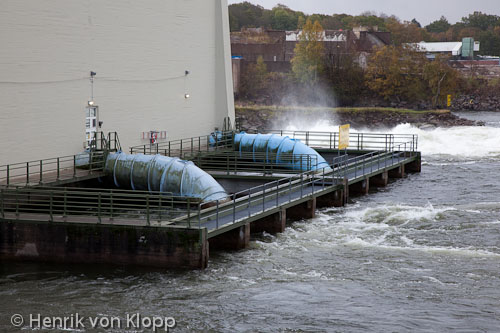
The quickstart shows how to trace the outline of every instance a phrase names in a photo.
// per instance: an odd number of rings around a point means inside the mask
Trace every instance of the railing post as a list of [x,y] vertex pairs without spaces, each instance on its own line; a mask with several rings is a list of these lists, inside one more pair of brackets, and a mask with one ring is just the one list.
[[236,194],[233,194],[233,223],[235,222],[236,218],[235,219],[236,211]]
[[303,196],[303,173],[301,173],[300,178],[301,176],[300,181],[300,198],[304,197]]
[[251,215],[251,209],[250,211],[251,205],[251,192],[252,191],[248,190],[249,191],[248,196],[248,203],[247,207],[248,211],[248,217],[252,216]]
[[201,201],[198,205],[198,228],[201,229]]
[[67,215],[67,190],[65,187],[63,197],[63,217],[65,218]]
[[6,183],[7,181],[7,186],[9,186],[10,182],[10,165],[7,165],[6,170],[7,175],[5,176],[7,176]]
[[4,209],[4,198],[3,189],[0,189],[0,207],[1,217],[4,218],[5,218]]
[[330,131],[329,136],[329,148],[332,149],[332,134]]
[[293,178],[289,177],[289,202],[293,201],[292,200],[291,196],[292,190],[292,181],[291,179]]
[[190,222],[191,217],[190,210],[191,210],[190,199],[188,196],[187,200],[188,218],[188,227],[191,228],[191,220]]
[[101,193],[98,193],[98,223],[99,223],[103,222],[101,220]]
[[58,156],[57,161],[57,180],[61,179],[60,178],[60,159]]
[[39,184],[42,184],[43,178],[43,160],[40,160],[39,167],[40,167],[39,174],[40,172],[39,179]]
[[76,155],[73,155],[73,177],[77,176],[76,175]]
[[150,223],[150,208],[149,195],[150,194],[146,195],[146,212],[147,224],[149,227]]
[[171,156],[171,143],[169,140],[168,145],[168,156]]
[[26,184],[29,184],[29,162],[27,162],[26,165]]
[[279,205],[279,180],[277,180],[276,183],[277,183],[276,190],[276,207],[280,206]]
[[263,213],[265,210],[265,183],[263,186],[263,196],[262,205],[263,203],[262,208]]
[[[322,177],[322,189],[326,188],[325,187],[325,168],[323,168]],[[334,170],[334,165],[333,168],[332,170]]]
[[16,195],[15,193],[16,197],[16,216],[19,217],[19,192],[18,194],[19,190],[18,192],[19,188],[17,186],[16,188]]
[[113,190],[110,190],[110,220],[113,220]]
[[216,229],[220,228],[219,227],[219,200],[216,200]]
[[53,222],[53,191],[50,191],[50,199],[49,214],[50,218],[49,221],[52,222]]

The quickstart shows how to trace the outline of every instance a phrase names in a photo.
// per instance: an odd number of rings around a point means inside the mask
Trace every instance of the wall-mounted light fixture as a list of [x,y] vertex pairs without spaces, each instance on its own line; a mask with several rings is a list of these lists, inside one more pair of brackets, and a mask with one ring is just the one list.
[[187,93],[186,92],[184,96],[186,100],[187,99],[190,98],[190,95]]

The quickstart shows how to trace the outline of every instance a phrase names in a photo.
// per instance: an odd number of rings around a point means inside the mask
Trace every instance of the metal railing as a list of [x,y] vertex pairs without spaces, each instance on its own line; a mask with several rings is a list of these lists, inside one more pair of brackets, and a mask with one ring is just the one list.
[[224,132],[215,132],[208,135],[170,141],[162,143],[140,145],[136,146],[130,147],[130,154],[159,154],[167,156],[184,158],[186,154],[192,155],[196,153],[222,150],[227,149],[233,149],[234,143],[233,144],[234,131],[228,131]]
[[133,223],[142,220],[146,225],[150,225],[152,221],[170,221],[179,216],[188,216],[196,214],[198,210],[199,199],[174,196],[170,193],[120,190],[116,189],[69,188],[47,187],[11,187],[9,188],[0,188],[0,217],[4,219],[35,219],[39,221],[45,220],[49,222],[59,221],[66,222],[101,223],[106,219],[110,223]]
[[[402,144],[407,143],[410,151],[416,151],[418,147],[418,135],[408,134],[389,134],[367,133],[350,133],[349,138],[349,150],[380,150],[389,151],[396,150],[397,147]],[[269,133],[278,134],[281,136],[288,136],[292,138],[301,140],[305,144],[315,148],[338,149],[339,137],[339,132],[333,132],[305,131],[281,130],[262,130],[261,133]]]
[[97,172],[102,171],[104,167],[106,153],[102,151],[91,151],[84,157],[90,159],[85,167],[79,166],[78,160],[82,158],[82,154],[65,156],[5,165],[0,165],[0,186],[12,186],[42,184],[57,181],[64,179],[74,178],[82,174],[82,169],[85,169],[84,174],[91,174]]
[[408,149],[408,145],[403,144],[396,146],[397,150],[373,152],[350,158],[348,154],[333,158],[331,167],[319,170],[302,172],[290,176],[232,194],[228,199],[209,202],[202,202],[195,198],[176,197],[169,194],[154,192],[101,189],[45,187],[0,187],[0,216],[4,219],[28,219],[33,218],[39,221],[70,221],[86,223],[102,223],[104,218],[108,220],[103,223],[113,223],[113,218],[125,223],[136,223],[141,220],[148,226],[152,221],[176,223],[193,227],[215,229],[232,224],[292,202],[312,197],[332,186],[345,185],[350,181],[401,163],[416,154]]
[[227,174],[233,173],[248,172],[277,173],[295,173],[318,168],[318,156],[314,154],[283,154],[255,152],[220,151],[216,154],[199,153],[192,156],[186,154],[185,158],[194,162],[200,168],[204,170],[217,171],[225,172]]
[[93,151],[99,150],[106,151],[121,151],[121,147],[117,132],[110,132],[106,135],[102,132],[94,132],[88,148]]
[[404,143],[393,146],[394,150],[372,152],[351,158],[347,155],[342,155],[333,159],[330,169],[325,168],[318,171],[307,171],[288,178],[280,179],[233,194],[229,201],[217,200],[210,203],[210,208],[202,209],[208,203],[200,204],[198,215],[189,219],[190,224],[192,224],[192,218],[197,218],[199,228],[206,227],[213,230],[250,218],[294,201],[301,200],[307,197],[312,197],[319,192],[323,191],[328,187],[340,185],[347,186],[350,180],[354,180],[401,163],[407,158],[413,157],[417,154],[411,150],[413,144]]

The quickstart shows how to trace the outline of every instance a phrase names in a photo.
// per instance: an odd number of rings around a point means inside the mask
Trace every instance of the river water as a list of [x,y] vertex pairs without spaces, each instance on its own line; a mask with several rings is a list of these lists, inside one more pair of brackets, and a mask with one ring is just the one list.
[[234,253],[211,253],[208,269],[201,271],[173,272],[150,272],[135,268],[95,266],[69,266],[17,263],[2,263],[0,274],[0,332],[20,331],[10,325],[10,316],[16,312],[25,316],[32,313],[48,316],[60,316],[78,313],[83,316],[116,316],[123,318],[129,313],[139,313],[144,316],[175,317],[178,326],[171,332],[209,331],[214,332],[407,332],[421,331],[444,332],[500,332],[500,113],[478,113],[460,114],[487,122],[486,127],[460,127],[423,131],[404,124],[394,128],[392,133],[419,133],[419,147],[423,155],[422,172],[390,183],[387,187],[363,197],[354,198],[347,207],[320,209],[315,219],[291,223],[283,234],[276,236],[265,234],[253,238],[250,248]]

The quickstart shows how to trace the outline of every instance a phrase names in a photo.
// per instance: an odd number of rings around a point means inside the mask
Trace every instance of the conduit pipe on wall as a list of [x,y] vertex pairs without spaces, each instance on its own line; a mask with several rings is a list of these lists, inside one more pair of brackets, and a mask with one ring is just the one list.
[[110,153],[107,158],[105,166],[105,172],[107,177],[111,177],[115,185],[120,188],[128,188],[135,190],[169,192],[179,196],[198,198],[206,202],[216,200],[222,200],[227,199],[228,195],[219,183],[210,175],[196,166],[194,163],[177,158],[158,155],[127,154],[121,152],[117,153]]
[[317,152],[312,148],[306,145],[299,140],[272,134],[248,134],[243,131],[235,135],[234,141],[236,150],[240,152],[240,157],[242,152],[252,152],[254,161],[262,161],[262,153],[265,153],[265,163],[275,163],[294,170],[311,171],[325,169],[325,171],[331,170],[325,159]]

